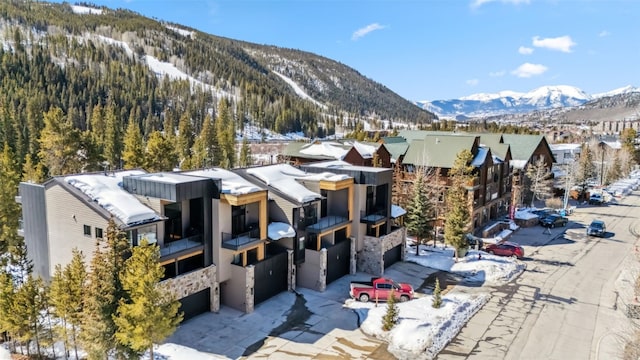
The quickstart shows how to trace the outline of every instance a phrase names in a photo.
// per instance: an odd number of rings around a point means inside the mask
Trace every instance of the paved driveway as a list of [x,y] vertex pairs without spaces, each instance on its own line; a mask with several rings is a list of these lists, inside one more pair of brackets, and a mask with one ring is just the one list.
[[[183,323],[175,333],[166,341],[194,348],[200,351],[217,355],[221,358],[236,359],[388,359],[396,359],[386,349],[387,343],[366,335],[360,331],[357,316],[352,310],[342,306],[348,297],[349,283],[354,280],[368,280],[372,275],[362,273],[345,276],[328,285],[326,292],[318,292],[302,288],[297,289],[297,293],[284,292],[258,305],[253,313],[245,314],[224,305],[218,313],[208,313],[200,315]],[[416,290],[431,291],[424,283],[435,270],[412,263],[396,263],[385,271],[385,275],[398,281],[412,284]]]

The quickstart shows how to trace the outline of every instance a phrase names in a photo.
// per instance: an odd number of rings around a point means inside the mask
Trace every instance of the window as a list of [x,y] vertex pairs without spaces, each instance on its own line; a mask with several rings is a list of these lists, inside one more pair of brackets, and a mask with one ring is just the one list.
[[98,239],[102,239],[103,237],[103,229],[101,228],[96,227],[95,230],[95,237]]
[[87,225],[82,226],[84,227],[84,235],[87,236],[91,236],[91,226]]

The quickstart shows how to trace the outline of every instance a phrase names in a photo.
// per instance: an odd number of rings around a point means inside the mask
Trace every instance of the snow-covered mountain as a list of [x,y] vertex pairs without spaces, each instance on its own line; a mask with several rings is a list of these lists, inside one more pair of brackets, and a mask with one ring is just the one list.
[[539,110],[543,110],[555,108],[579,106],[589,101],[600,98],[635,92],[640,92],[640,88],[628,86],[603,93],[590,95],[576,87],[563,85],[544,86],[525,93],[510,91],[502,91],[498,93],[480,93],[456,99],[445,100],[423,101],[416,102],[417,105],[442,117],[454,117],[458,116],[473,117],[506,114],[524,113]]

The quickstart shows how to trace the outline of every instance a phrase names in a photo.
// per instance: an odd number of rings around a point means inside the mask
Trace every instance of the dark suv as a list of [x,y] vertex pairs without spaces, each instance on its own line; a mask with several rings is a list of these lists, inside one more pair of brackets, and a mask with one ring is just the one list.
[[558,214],[550,214],[540,220],[540,225],[544,226],[545,227],[554,228],[557,226],[566,226],[568,222],[568,219]]
[[604,237],[606,234],[606,226],[603,220],[593,220],[587,229],[587,235],[589,236],[593,236]]

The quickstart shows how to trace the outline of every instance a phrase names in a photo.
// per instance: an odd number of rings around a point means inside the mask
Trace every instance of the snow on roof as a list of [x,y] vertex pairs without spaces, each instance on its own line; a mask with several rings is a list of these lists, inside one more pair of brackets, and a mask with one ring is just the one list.
[[282,192],[291,196],[301,203],[317,200],[321,198],[320,194],[313,192],[298,182],[296,180],[296,176],[303,172],[290,165],[284,164],[276,164],[278,165],[250,168],[246,170],[247,173],[256,177],[266,184]]
[[340,160],[334,160],[336,161],[331,161],[313,162],[305,165],[305,166],[330,169],[342,169],[358,171],[371,172],[382,172],[390,170],[389,168],[380,167],[360,166],[354,165],[344,161]]
[[549,144],[549,146],[552,151],[555,150],[577,150],[581,149],[582,145],[583,144],[573,144],[563,143],[559,143],[557,144]]
[[510,166],[511,166],[517,169],[524,169],[527,163],[527,160],[510,160]]
[[304,146],[300,151],[300,153],[308,155],[321,155],[328,156],[332,157],[336,159],[341,159],[347,154],[348,150],[344,148],[342,144],[334,142],[320,142],[316,143],[312,143]]
[[406,214],[407,213],[406,210],[399,206],[391,204],[391,217],[393,218],[397,218]]
[[268,238],[272,240],[278,240],[283,238],[287,238],[294,237],[296,233],[295,231],[289,224],[280,222],[273,222],[268,225]]
[[376,150],[375,146],[364,144],[357,141],[354,141],[352,144],[354,148],[358,151],[363,158],[372,158]]
[[295,179],[306,180],[319,180],[338,181],[350,178],[346,175],[338,175],[326,172],[318,174],[308,174],[301,170],[287,164],[277,164],[263,167],[248,168],[246,172],[256,177],[266,184],[286,194],[295,198],[298,202],[303,203],[320,199],[320,194],[313,192],[297,181]]
[[493,164],[496,165],[504,163],[503,159],[495,155],[492,156],[493,160]]
[[226,194],[239,195],[257,192],[262,190],[239,175],[229,170],[214,168],[215,169],[210,169],[186,172],[185,174],[210,178],[215,179],[221,179],[222,187],[221,193]]
[[617,149],[618,150],[622,148],[622,145],[620,141],[616,140],[617,141],[604,141],[604,143],[608,146],[613,149]]
[[71,7],[73,12],[77,14],[92,14],[101,15],[103,10],[85,6],[73,5]]
[[121,187],[123,177],[133,175],[141,175],[146,174],[144,171],[136,170],[118,172],[106,175],[102,174],[91,174],[68,176],[64,178],[64,181],[77,188],[90,198],[125,224],[130,225],[143,222],[159,220],[162,218],[151,209],[139,202],[134,195],[130,194]]
[[479,149],[478,147],[478,152],[471,162],[471,166],[479,167],[483,165],[486,159],[488,152],[486,148],[484,148],[480,147]]
[[516,211],[514,215],[514,218],[522,220],[527,220],[531,219],[536,218],[539,216],[527,210],[519,210],[521,211]]

